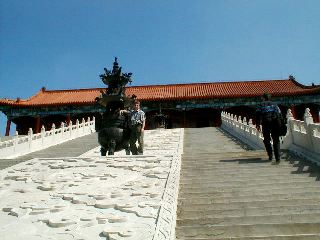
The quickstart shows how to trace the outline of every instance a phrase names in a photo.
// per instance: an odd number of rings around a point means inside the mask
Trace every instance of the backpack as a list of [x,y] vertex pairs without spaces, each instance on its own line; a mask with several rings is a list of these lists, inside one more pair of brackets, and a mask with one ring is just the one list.
[[276,125],[278,126],[279,136],[285,136],[287,132],[287,127],[286,118],[282,116],[280,110],[277,105],[271,104],[270,103],[262,106],[261,105],[260,111],[263,123]]
[[270,104],[262,106],[260,112],[261,110],[262,120],[264,122],[269,123],[274,122],[274,121],[279,119],[281,114],[279,111],[279,109],[276,105]]

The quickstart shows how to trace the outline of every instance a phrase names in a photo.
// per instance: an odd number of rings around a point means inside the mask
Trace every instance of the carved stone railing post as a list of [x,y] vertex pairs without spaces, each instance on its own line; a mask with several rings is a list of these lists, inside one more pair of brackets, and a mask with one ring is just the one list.
[[251,119],[249,119],[248,125],[251,126],[253,126],[253,120]]
[[53,122],[51,130],[52,134],[52,142],[55,142],[56,134],[56,128],[54,123]]
[[29,128],[28,135],[28,142],[29,148],[31,151],[32,147],[32,144],[33,132],[32,128]]
[[16,152],[18,141],[18,136],[19,138],[18,133],[19,132],[15,131],[15,134],[13,138],[13,151]]
[[80,123],[78,119],[76,121],[76,129],[75,127],[76,131],[74,133],[76,134],[73,136],[77,137],[79,135],[79,131],[78,131],[80,127]]
[[61,128],[60,126],[61,130],[61,137],[63,140],[64,136],[65,126],[64,122],[61,122],[61,126],[60,124]]
[[86,119],[82,118],[82,122],[81,125],[83,134],[85,131],[85,120]]
[[41,139],[41,144],[44,145],[46,132],[45,129],[44,125],[42,125],[40,133]]
[[286,136],[282,138],[282,142],[283,148],[288,149],[289,147],[293,142],[294,135],[292,133],[294,129],[294,118],[291,109],[289,108],[286,115],[287,121],[287,132]]
[[[92,127],[91,128],[91,129],[95,129],[95,118],[93,115],[92,121],[90,121]],[[94,131],[96,130],[91,130]]]
[[304,115],[304,119],[305,127],[308,138],[308,143],[311,149],[315,149],[315,146],[313,144],[314,130],[312,126],[313,122],[314,124],[313,118],[312,116],[309,108],[306,108]]
[[304,115],[304,121],[306,125],[308,125],[312,123],[314,123],[313,120],[311,113],[309,108],[306,108]]
[[239,126],[241,131],[242,129],[244,131],[245,130],[244,125],[244,119],[242,118],[241,120],[241,116],[239,116],[239,120],[240,126]]
[[71,120],[68,127],[69,129],[69,135],[70,139],[72,135],[72,130],[73,124],[72,126],[72,122]]
[[237,133],[237,125],[238,127],[237,119],[238,119],[237,115],[234,115],[233,124],[233,128]]

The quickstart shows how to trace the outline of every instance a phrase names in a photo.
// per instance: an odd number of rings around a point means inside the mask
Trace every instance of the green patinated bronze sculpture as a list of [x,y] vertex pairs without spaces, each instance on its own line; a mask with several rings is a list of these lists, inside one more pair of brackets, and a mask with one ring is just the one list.
[[105,157],[108,152],[108,155],[114,155],[114,152],[125,149],[129,152],[129,140],[130,136],[129,121],[126,116],[120,114],[120,110],[126,109],[130,107],[135,99],[134,95],[130,97],[126,96],[125,92],[125,88],[127,84],[132,82],[131,77],[133,73],[122,73],[122,70],[117,61],[117,58],[115,58],[112,71],[104,68],[105,73],[100,75],[101,80],[107,85],[107,89],[101,92],[101,96],[96,98],[97,103],[105,107],[105,111],[100,118],[96,119],[96,130],[98,133],[98,141],[101,146],[101,155]]

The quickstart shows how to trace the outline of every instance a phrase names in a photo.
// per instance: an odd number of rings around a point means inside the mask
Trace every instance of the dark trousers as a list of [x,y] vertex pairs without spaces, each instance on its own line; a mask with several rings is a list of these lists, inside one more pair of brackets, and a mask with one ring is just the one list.
[[[142,131],[141,133],[141,129],[142,125],[135,125],[131,127],[131,132],[130,139],[129,144],[130,142],[130,151],[131,151],[133,155],[143,154],[143,149],[144,141],[143,139],[144,135]],[[138,146],[137,148],[136,143],[138,140]]]
[[[276,161],[279,161],[280,159],[280,148],[279,131],[279,127],[276,121],[271,123],[262,123],[262,131],[264,139],[263,141],[270,160],[272,159],[273,151]],[[271,139],[272,138],[273,144],[273,148],[272,150]]]

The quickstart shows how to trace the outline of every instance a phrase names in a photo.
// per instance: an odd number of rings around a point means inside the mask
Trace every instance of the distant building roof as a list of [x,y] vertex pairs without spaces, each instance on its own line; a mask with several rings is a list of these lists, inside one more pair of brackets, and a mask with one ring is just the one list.
[[[201,83],[162,85],[130,86],[126,88],[126,95],[136,95],[139,100],[144,101],[171,101],[204,99],[223,98],[229,98],[252,97],[260,96],[267,91],[274,96],[288,96],[301,95],[320,94],[320,85],[308,86],[303,85],[291,78],[286,80],[273,80],[251,81],[225,82]],[[69,90],[47,90],[43,87],[40,92],[28,99],[0,99],[0,105],[4,106],[21,107],[61,106],[66,105],[90,105],[95,103],[95,98],[101,95],[101,91],[105,91],[105,88],[79,89]]]

